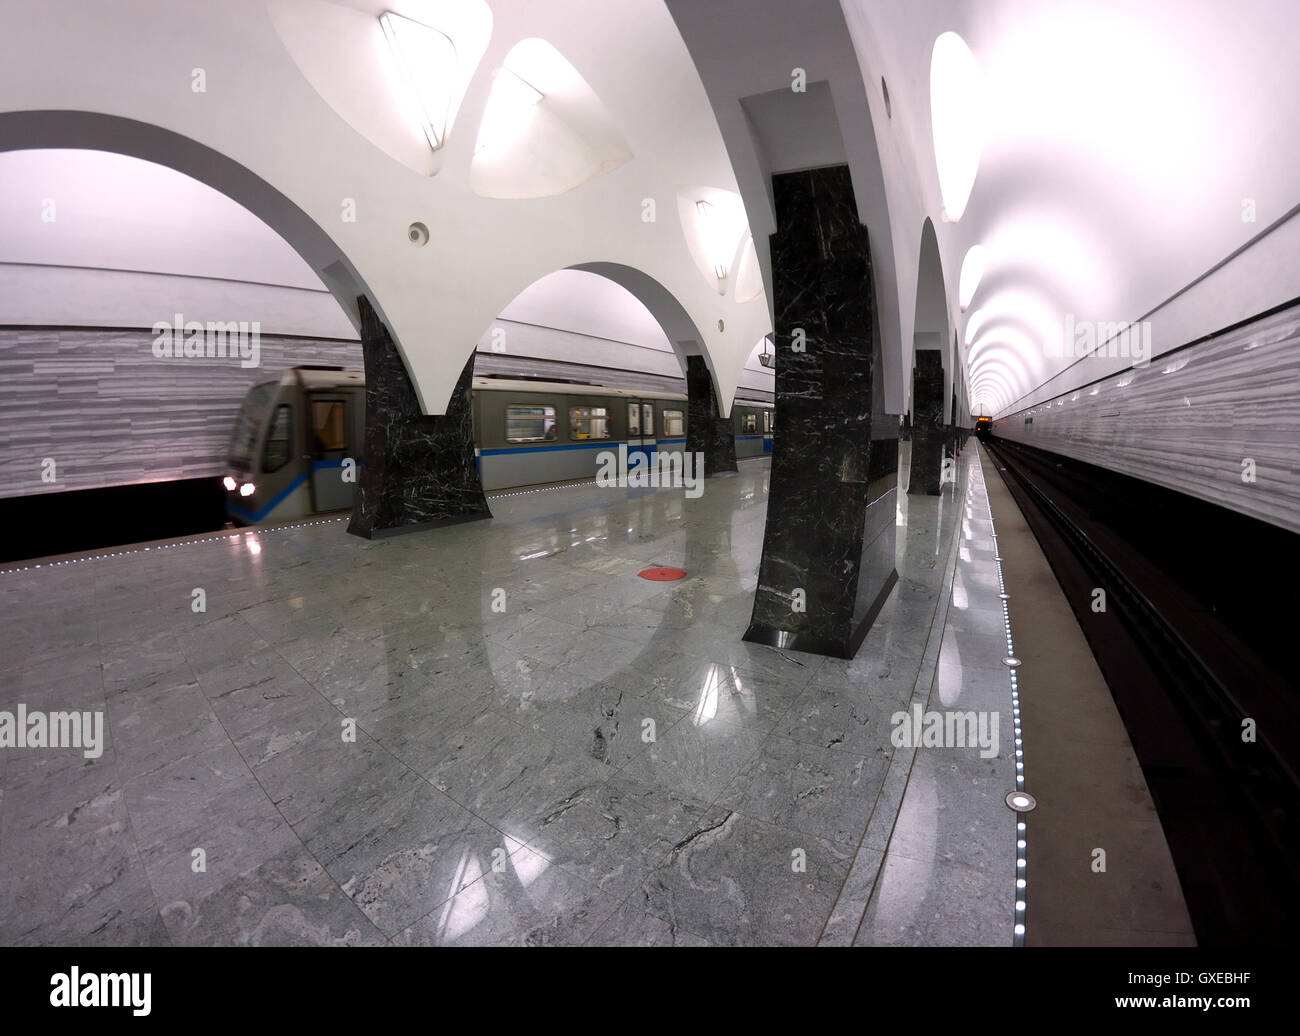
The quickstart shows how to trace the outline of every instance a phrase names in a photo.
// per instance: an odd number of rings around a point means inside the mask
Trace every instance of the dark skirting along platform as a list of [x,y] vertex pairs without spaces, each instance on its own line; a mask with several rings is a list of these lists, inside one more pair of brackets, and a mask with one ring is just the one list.
[[688,418],[686,442],[686,453],[703,455],[703,474],[706,478],[719,473],[738,471],[735,447],[735,435],[732,419],[720,417],[712,377],[703,356],[693,355],[687,357],[686,377],[688,400]]
[[897,418],[878,413],[879,446],[872,441],[873,409],[883,410],[883,393],[873,392],[873,370],[880,350],[873,331],[873,285],[867,229],[859,222],[848,167],[838,166],[772,177],[779,229],[771,238],[776,336],[775,397],[780,430],[775,437],[764,543],[752,619],[744,640],[847,658],[854,654],[897,579],[894,566],[897,469]]
[[358,495],[348,531],[366,539],[492,517],[478,475],[472,431],[471,393],[473,357],[467,362],[450,400],[445,417],[423,415],[410,376],[385,326],[364,296],[358,299],[362,321],[361,335],[366,378],[366,405],[364,459],[359,471]]

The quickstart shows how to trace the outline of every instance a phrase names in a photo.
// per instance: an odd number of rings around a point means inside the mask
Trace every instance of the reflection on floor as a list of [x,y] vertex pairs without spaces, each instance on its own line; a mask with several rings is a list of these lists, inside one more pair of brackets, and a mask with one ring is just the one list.
[[[679,490],[572,488],[494,500],[495,520],[371,543],[347,536],[337,521],[0,575],[0,613],[8,636],[0,710],[104,712],[104,746],[95,759],[76,747],[0,749],[0,942],[30,944],[469,944],[774,944],[1010,941],[1015,818],[1000,799],[1015,784],[999,602],[987,570],[986,506],[970,449],[942,498],[900,498],[899,585],[852,663],[744,644],[762,539],[768,462],[750,461],[691,501]],[[1002,710],[1000,751],[895,748],[893,716],[916,700],[930,708]],[[652,564],[685,568],[686,581],[657,584],[635,576]]]

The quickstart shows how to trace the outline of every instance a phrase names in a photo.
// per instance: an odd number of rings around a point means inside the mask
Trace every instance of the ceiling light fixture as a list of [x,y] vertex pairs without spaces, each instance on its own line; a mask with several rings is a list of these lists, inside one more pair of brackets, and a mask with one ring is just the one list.
[[476,153],[501,148],[516,140],[526,127],[544,95],[507,68],[503,67],[496,72],[491,92],[484,113],[475,148]]
[[957,222],[964,212],[978,172],[983,146],[983,125],[984,109],[981,72],[977,60],[963,39],[955,32],[944,32],[936,40],[933,48],[930,75],[930,93],[933,142],[945,222]]
[[435,151],[442,147],[450,128],[451,112],[458,62],[455,46],[446,35],[431,27],[389,11],[380,15],[379,21],[396,63],[409,92],[411,107],[419,114],[422,128],[431,147]]
[[967,321],[964,342],[965,346],[971,346],[975,338],[982,327],[988,320],[988,314],[985,309],[981,309],[972,314]]
[[728,271],[727,264],[731,257],[726,252],[725,230],[711,203],[700,199],[696,204],[696,211],[709,260],[718,279],[722,280],[726,278]]
[[981,282],[987,267],[987,250],[981,245],[975,245],[969,249],[963,261],[959,281],[959,300],[961,311],[965,312],[970,304]]

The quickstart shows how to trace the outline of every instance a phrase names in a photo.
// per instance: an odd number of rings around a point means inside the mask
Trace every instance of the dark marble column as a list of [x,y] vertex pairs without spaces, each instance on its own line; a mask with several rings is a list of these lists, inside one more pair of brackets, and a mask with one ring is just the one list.
[[720,417],[712,377],[703,356],[687,356],[687,372],[688,416],[685,451],[703,456],[703,471],[705,478],[720,473],[738,471],[735,448],[734,424],[730,418]]
[[358,494],[348,532],[368,539],[491,517],[478,475],[473,438],[470,387],[472,382],[473,356],[465,366],[444,416],[429,416],[422,414],[410,377],[388,331],[364,295],[358,299],[362,321],[361,333],[366,380],[366,402],[364,459],[359,471]]
[[940,493],[942,462],[948,437],[944,417],[943,376],[942,359],[939,350],[917,350],[914,355],[914,374],[912,400],[912,428],[909,494],[936,495]]
[[954,389],[951,401],[951,405],[946,415],[949,422],[948,427],[948,446],[947,451],[949,455],[954,455],[960,451],[962,441],[960,433],[960,427],[957,421],[957,397]]
[[872,276],[867,230],[859,222],[848,167],[838,166],[772,177],[778,227],[771,239],[776,335],[775,395],[781,430],[774,443],[764,544],[752,618],[744,640],[843,657],[852,657],[896,581],[894,561],[896,462],[896,418],[880,419],[882,434],[890,437],[878,452],[872,443],[873,411],[873,372],[879,348],[874,342]]

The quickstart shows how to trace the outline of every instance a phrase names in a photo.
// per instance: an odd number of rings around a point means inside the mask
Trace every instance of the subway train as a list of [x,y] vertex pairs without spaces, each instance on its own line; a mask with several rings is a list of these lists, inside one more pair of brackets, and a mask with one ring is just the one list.
[[[239,525],[292,519],[351,508],[364,436],[365,381],[363,371],[298,366],[249,390],[237,415],[224,482],[229,520]],[[486,491],[595,478],[598,452],[626,443],[629,454],[684,450],[687,420],[687,396],[663,391],[647,392],[597,385],[493,376],[473,378],[471,399],[475,447],[480,477]],[[748,400],[734,403],[732,410],[738,460],[772,452],[773,404]]]

